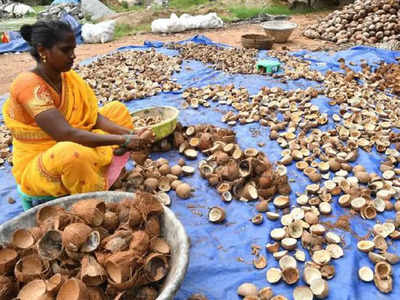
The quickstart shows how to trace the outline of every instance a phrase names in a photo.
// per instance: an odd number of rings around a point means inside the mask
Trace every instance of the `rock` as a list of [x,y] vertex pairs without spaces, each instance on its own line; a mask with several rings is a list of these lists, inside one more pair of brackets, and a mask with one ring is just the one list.
[[34,15],[35,11],[31,6],[22,3],[18,3],[10,2],[5,4],[0,5],[0,11],[2,11],[6,13],[8,17],[15,18],[19,18],[24,16],[30,13]]
[[108,16],[114,15],[115,13],[114,11],[110,9],[101,2],[98,0],[82,0],[81,3],[81,8],[82,12],[85,16],[89,16],[91,20],[96,21]]
[[38,15],[38,19],[43,20],[56,19],[60,19],[63,14],[66,13],[70,15],[79,21],[80,20],[84,17],[80,7],[80,4],[69,2],[68,3],[64,3],[50,6],[50,7],[43,11]]

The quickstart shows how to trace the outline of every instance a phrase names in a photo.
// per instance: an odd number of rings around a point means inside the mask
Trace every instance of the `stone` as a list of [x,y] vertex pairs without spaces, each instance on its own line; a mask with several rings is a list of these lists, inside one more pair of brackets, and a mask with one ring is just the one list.
[[116,13],[98,0],[82,0],[81,3],[81,7],[82,13],[86,16],[90,17],[91,21],[97,21],[105,17],[111,16],[115,14]]

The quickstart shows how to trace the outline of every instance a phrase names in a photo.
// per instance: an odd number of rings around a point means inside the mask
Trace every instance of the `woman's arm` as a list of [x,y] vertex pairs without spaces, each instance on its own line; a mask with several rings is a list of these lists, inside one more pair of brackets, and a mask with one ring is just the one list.
[[121,135],[122,134],[130,134],[131,130],[127,128],[120,126],[117,124],[108,119],[99,113],[98,112],[97,121],[94,127],[96,129],[100,129],[108,133]]
[[[68,141],[78,143],[85,146],[94,147],[112,145],[123,145],[126,141],[126,136],[122,135],[110,134],[105,135],[92,133],[91,132],[71,127],[60,112],[56,109],[49,109],[38,114],[35,118],[35,120],[39,126],[49,135],[58,142],[63,141]],[[140,148],[140,141],[139,137],[130,135],[131,141],[129,148]]]

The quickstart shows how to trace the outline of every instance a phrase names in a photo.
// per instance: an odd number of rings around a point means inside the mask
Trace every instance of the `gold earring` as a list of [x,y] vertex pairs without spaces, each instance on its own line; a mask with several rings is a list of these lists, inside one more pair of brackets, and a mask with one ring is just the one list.
[[48,61],[47,60],[46,56],[42,55],[44,56],[41,56],[42,61],[44,64]]

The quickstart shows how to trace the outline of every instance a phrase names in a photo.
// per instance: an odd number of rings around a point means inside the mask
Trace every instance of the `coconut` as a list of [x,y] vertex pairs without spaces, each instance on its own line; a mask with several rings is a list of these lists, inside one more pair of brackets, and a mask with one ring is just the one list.
[[280,251],[273,253],[273,257],[277,260],[281,260],[280,259],[288,254],[288,251],[286,250],[282,250],[284,251]]
[[300,250],[296,250],[296,251],[294,255],[294,256],[296,259],[297,260],[301,262],[304,262],[306,258],[305,252]]
[[75,278],[70,278],[72,279],[67,280],[60,289],[60,290],[57,296],[57,300],[85,300],[89,299],[89,296],[87,288],[85,284],[80,280]]
[[0,247],[0,273],[1,275],[5,275],[9,273],[13,268],[18,258],[18,253],[13,249],[9,248],[5,248],[1,249]]
[[321,271],[320,269],[323,278],[329,280],[333,278],[335,276],[336,272],[335,267],[332,265],[325,265],[321,267]]
[[63,212],[64,210],[62,207],[54,205],[55,206],[47,205],[49,206],[45,206],[39,209],[36,214],[36,222],[38,226],[40,226],[45,223],[46,220],[53,219],[59,214]]
[[384,261],[380,261],[382,262],[378,262],[375,266],[375,276],[380,279],[385,280],[392,276],[392,268],[390,264]]
[[47,294],[46,284],[44,280],[38,279],[37,279],[28,283],[19,291],[18,295],[18,299],[23,300],[47,300],[54,299]]
[[331,232],[327,232],[325,235],[325,237],[328,243],[333,243],[338,244],[342,241],[341,240],[340,236],[335,233]]
[[70,211],[74,214],[82,218],[88,224],[94,226],[99,226],[103,223],[104,219],[105,209],[105,202],[100,199],[88,199],[84,200],[81,200],[73,204]]
[[272,230],[271,229],[270,235],[272,239],[279,241],[286,237],[286,233],[285,229],[281,228],[276,228]]
[[243,283],[238,287],[237,292],[238,295],[243,297],[250,296],[256,296],[258,295],[258,291],[257,287],[253,284],[249,283]]
[[230,191],[226,191],[222,193],[221,196],[222,200],[225,202],[231,202],[233,199],[233,197]]
[[272,212],[267,212],[266,215],[269,220],[274,221],[278,220],[280,216],[278,213]]
[[311,289],[313,294],[319,299],[323,299],[327,297],[329,293],[329,289],[327,281],[323,280],[325,279],[316,278],[312,280],[310,284],[310,289]]
[[98,286],[105,282],[107,277],[105,270],[103,268],[97,261],[94,257],[88,255],[88,256],[83,257],[81,264],[80,279],[88,286]]
[[263,216],[260,214],[259,214],[255,215],[255,216],[251,218],[251,222],[256,225],[259,225],[263,223]]
[[258,293],[258,299],[261,300],[270,300],[272,298],[273,294],[273,292],[271,288],[270,287],[266,287],[261,289],[260,289]]
[[56,295],[61,287],[63,285],[67,278],[59,273],[57,273],[47,280],[46,281],[46,290],[52,295]]
[[256,269],[264,269],[267,265],[267,259],[262,255],[257,256],[254,260],[253,258],[253,264]]
[[273,284],[277,283],[281,280],[282,276],[282,272],[280,269],[276,268],[269,268],[266,274],[266,278],[267,282]]
[[279,260],[279,265],[282,270],[290,267],[293,268],[297,268],[297,261],[292,256],[286,255]]
[[156,191],[159,186],[159,180],[156,178],[148,177],[144,182],[144,186],[146,191],[151,192],[152,192]]
[[197,158],[198,154],[198,151],[193,149],[186,149],[185,151],[184,149],[184,154],[186,158],[193,160]]
[[293,294],[293,296],[294,300],[312,300],[314,296],[313,293],[309,287],[303,286],[298,286],[294,289]]
[[297,239],[288,237],[289,238],[286,238],[282,239],[281,244],[282,248],[286,249],[287,250],[292,250],[296,249],[297,245]]
[[129,247],[133,252],[136,256],[142,256],[146,253],[150,246],[150,239],[148,234],[144,231],[136,231],[132,234],[131,241]]
[[190,185],[186,183],[181,183],[183,184],[178,185],[176,189],[176,193],[179,198],[183,199],[187,199],[191,196],[192,192],[192,189]]
[[274,206],[278,208],[284,208],[289,206],[290,202],[290,200],[288,196],[283,196],[282,195],[275,197],[275,199],[273,201]]
[[310,225],[314,225],[318,224],[319,220],[319,216],[312,212],[306,212],[304,218],[306,222]]
[[182,169],[183,175],[190,176],[188,175],[193,175],[195,171],[195,169],[193,167],[189,166],[182,166]]
[[113,254],[107,258],[105,265],[105,269],[107,273],[109,278],[113,284],[121,284],[125,282],[131,277],[132,271],[136,266],[136,257],[133,251],[129,250],[127,251],[123,251]]
[[321,214],[326,215],[331,214],[332,210],[332,205],[331,207],[330,203],[325,202],[321,202],[319,205],[319,209],[321,213]]
[[372,251],[368,253],[368,257],[373,263],[377,263],[383,261],[385,261],[386,260],[384,256],[373,252]]
[[319,224],[315,224],[310,227],[310,232],[313,234],[319,235],[323,235],[326,231],[326,229],[323,225]]
[[329,244],[328,246],[327,244],[326,250],[330,253],[332,258],[335,259],[337,259],[343,256],[344,254],[343,250],[339,245],[335,244]]
[[213,207],[209,209],[208,216],[209,221],[213,223],[222,223],[225,219],[226,215],[224,210],[220,207]]
[[61,255],[63,251],[62,234],[60,231],[54,230],[50,230],[45,233],[43,237],[39,240],[38,245],[38,253],[41,258],[47,260],[52,260],[57,259]]
[[266,250],[271,253],[274,253],[278,251],[280,246],[278,242],[273,242],[275,243],[268,243],[266,246]]
[[154,282],[158,281],[162,279],[167,275],[169,266],[168,265],[167,259],[165,255],[158,253],[151,253],[145,258],[144,263],[144,270],[146,279],[150,281],[150,282]]
[[298,282],[300,275],[299,277],[299,272],[297,268],[289,267],[287,268],[285,268],[282,272],[282,278],[287,284],[291,285],[296,283],[297,282]]
[[368,267],[366,266],[359,268],[358,274],[360,279],[365,282],[372,282],[374,278],[374,274],[372,270]]
[[78,252],[84,244],[88,241],[89,237],[92,232],[92,230],[90,227],[83,223],[75,223],[68,225],[64,230],[62,234],[62,239],[64,247],[69,250],[72,251]]

